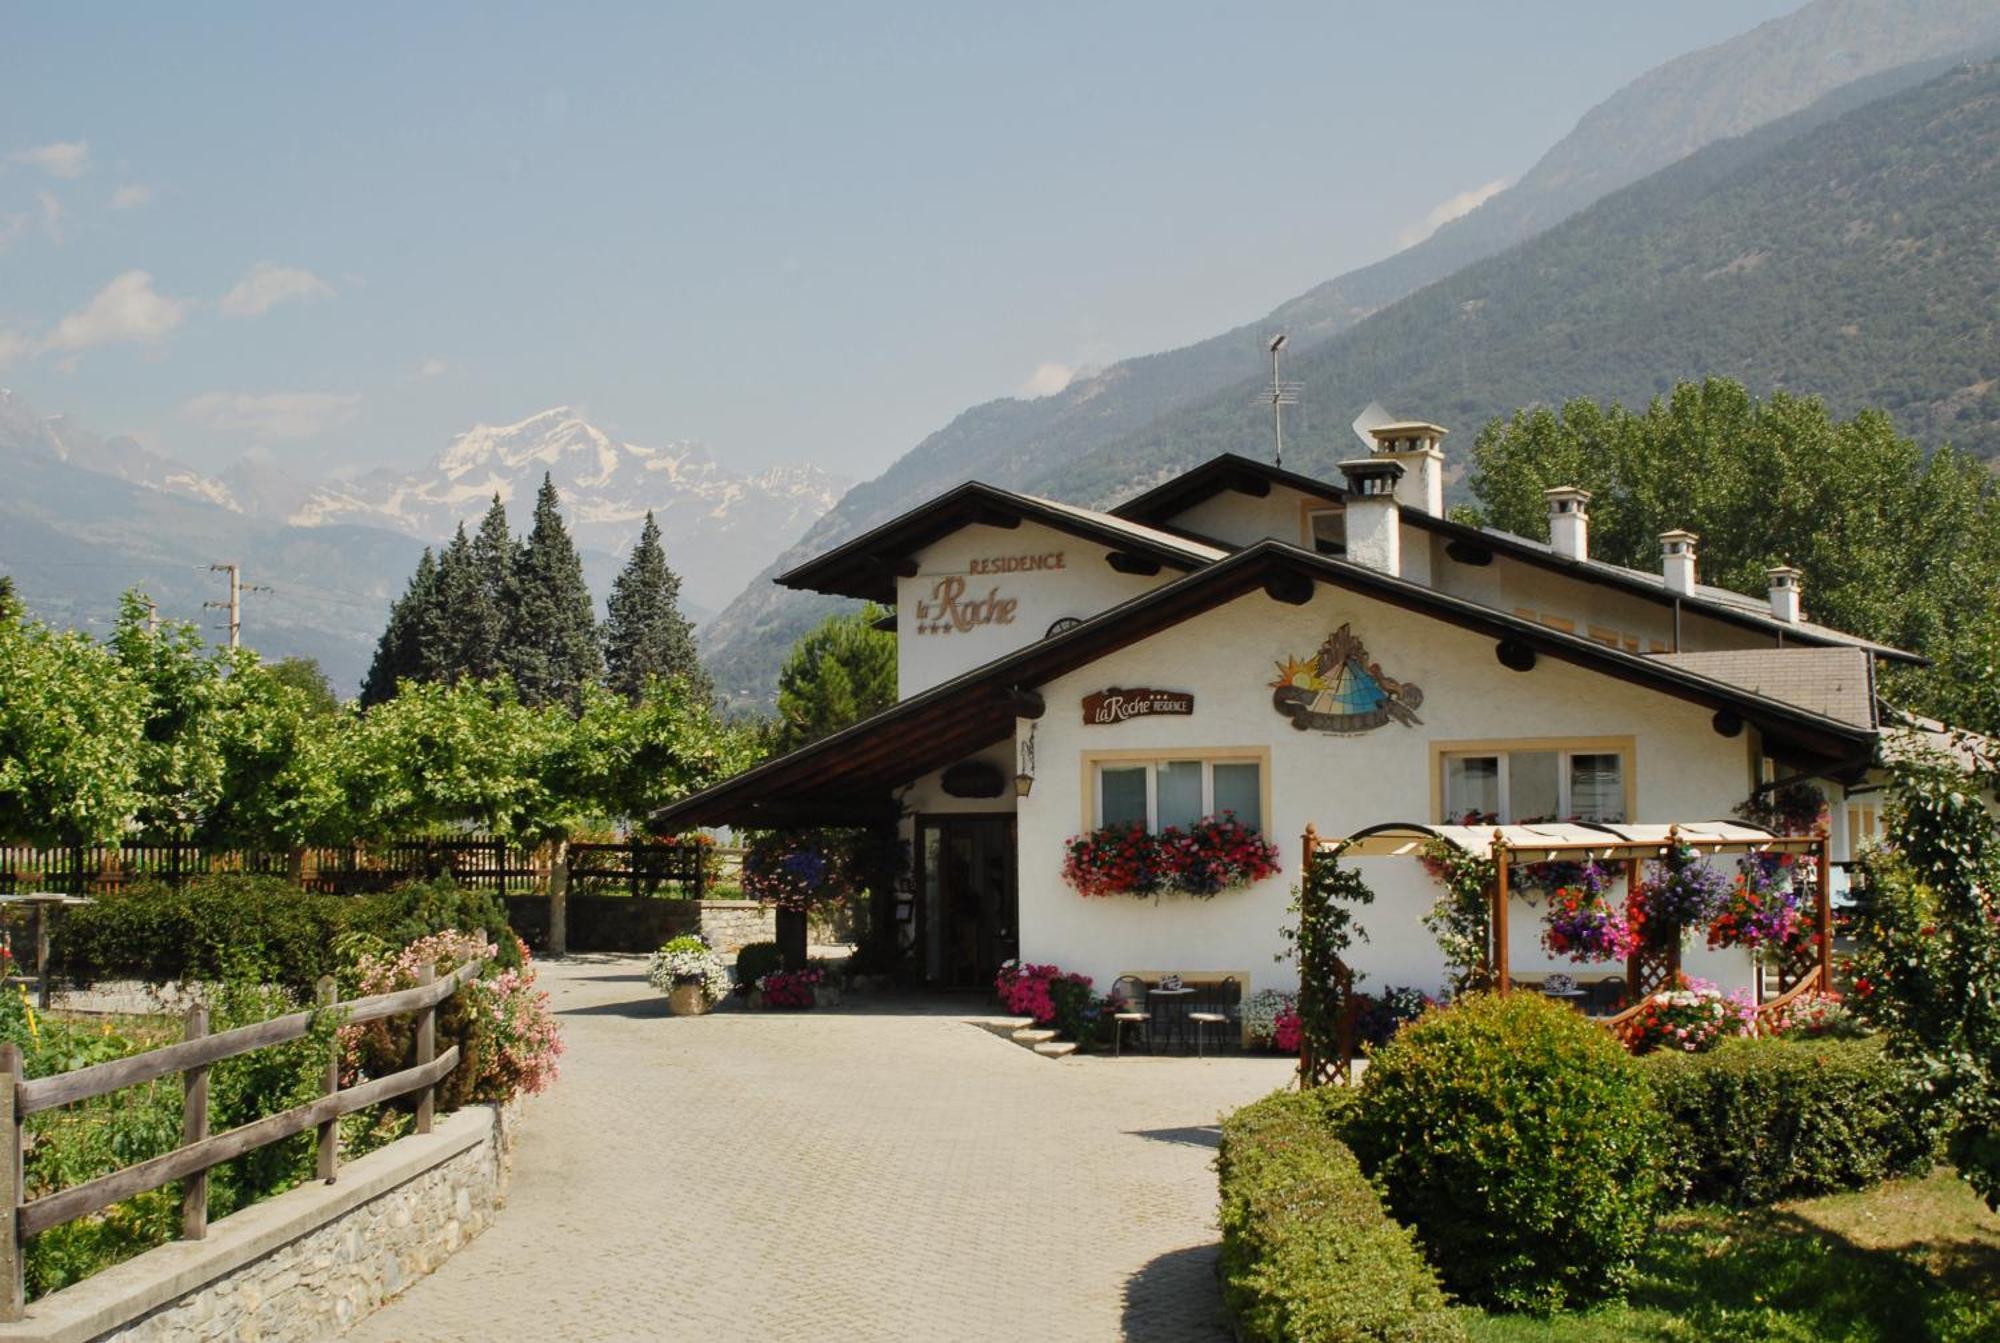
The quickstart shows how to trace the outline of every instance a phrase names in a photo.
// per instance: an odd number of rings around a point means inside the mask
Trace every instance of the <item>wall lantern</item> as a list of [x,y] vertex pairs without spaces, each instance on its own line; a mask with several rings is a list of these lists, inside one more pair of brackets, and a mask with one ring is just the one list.
[[1030,719],[1028,733],[1021,739],[1018,751],[1018,766],[1015,778],[1015,789],[1017,798],[1025,798],[1030,795],[1034,781],[1036,723]]

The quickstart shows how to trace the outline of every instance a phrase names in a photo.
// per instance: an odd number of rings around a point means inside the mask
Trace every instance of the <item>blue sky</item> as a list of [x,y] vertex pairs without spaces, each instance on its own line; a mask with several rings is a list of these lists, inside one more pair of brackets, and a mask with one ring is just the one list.
[[299,474],[426,461],[457,430],[567,402],[636,442],[698,438],[733,465],[805,460],[858,477],[871,475],[972,403],[1057,386],[1065,370],[1182,344],[1252,318],[1308,287],[1393,251],[1444,203],[1521,173],[1587,109],[1643,70],[1794,8],[1797,0],[1204,5],[1148,4],[567,6],[12,6],[0,46],[0,385],[106,433],[126,433],[211,470],[253,449]]

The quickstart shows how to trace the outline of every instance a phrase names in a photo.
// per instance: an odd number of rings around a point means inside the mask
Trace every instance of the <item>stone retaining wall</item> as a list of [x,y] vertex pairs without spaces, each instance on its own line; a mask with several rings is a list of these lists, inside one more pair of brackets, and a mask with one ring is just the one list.
[[[747,942],[775,940],[775,911],[747,900],[689,900],[645,897],[571,895],[568,900],[568,948],[574,952],[651,952],[673,936],[699,931],[717,948],[730,955]],[[506,900],[510,924],[534,948],[546,947],[549,903],[544,896],[509,896]]]
[[408,1137],[341,1167],[336,1183],[305,1185],[217,1221],[202,1242],[173,1242],[30,1304],[24,1322],[0,1326],[0,1343],[87,1343],[97,1340],[143,1343],[245,1339],[299,1341],[332,1337],[390,1301],[485,1229],[504,1203],[517,1112],[511,1107],[474,1106],[442,1118],[431,1135]]

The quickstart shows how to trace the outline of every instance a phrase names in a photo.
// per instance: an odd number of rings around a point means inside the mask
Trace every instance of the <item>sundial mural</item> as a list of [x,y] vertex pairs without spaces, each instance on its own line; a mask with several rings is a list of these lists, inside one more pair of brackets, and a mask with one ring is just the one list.
[[1336,733],[1357,733],[1372,730],[1393,720],[1412,727],[1421,722],[1414,711],[1424,702],[1421,689],[1413,683],[1396,680],[1370,659],[1367,648],[1346,623],[1329,635],[1311,659],[1288,658],[1276,664],[1278,676],[1272,683],[1274,709],[1289,718],[1296,729]]

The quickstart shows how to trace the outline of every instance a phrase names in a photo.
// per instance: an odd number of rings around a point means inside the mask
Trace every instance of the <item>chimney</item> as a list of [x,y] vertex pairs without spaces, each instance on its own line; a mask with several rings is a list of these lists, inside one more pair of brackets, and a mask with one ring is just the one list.
[[1543,491],[1548,504],[1551,546],[1557,556],[1574,561],[1588,560],[1588,517],[1586,507],[1591,497],[1589,492],[1574,486],[1559,486]]
[[1802,571],[1792,567],[1780,565],[1766,570],[1769,581],[1769,602],[1774,619],[1789,624],[1798,624],[1801,619]]
[[1695,545],[1699,538],[1695,533],[1677,529],[1661,534],[1663,577],[1668,590],[1680,595],[1693,595],[1696,584],[1696,556]]
[[1375,444],[1376,458],[1398,463],[1403,469],[1403,478],[1395,489],[1399,505],[1439,517],[1444,515],[1443,492],[1443,456],[1439,443],[1447,431],[1441,426],[1427,422],[1399,422],[1373,427],[1367,431]]
[[1346,479],[1347,500],[1345,505],[1346,557],[1351,562],[1395,576],[1400,576],[1400,521],[1399,486],[1406,474],[1403,465],[1389,456],[1381,454],[1372,457],[1338,463]]

